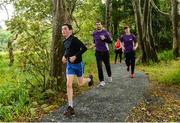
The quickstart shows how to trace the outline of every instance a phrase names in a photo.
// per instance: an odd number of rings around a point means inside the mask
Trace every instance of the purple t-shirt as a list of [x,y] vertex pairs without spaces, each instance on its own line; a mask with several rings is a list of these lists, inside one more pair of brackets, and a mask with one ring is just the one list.
[[[100,31],[101,32],[96,31],[93,33],[94,43],[95,43],[96,51],[105,52],[103,51],[108,51],[109,50],[108,43],[112,43],[112,39],[108,32],[109,31],[104,30]],[[101,40],[100,36],[103,35],[105,36],[105,40]]]
[[123,41],[125,49],[125,53],[132,52],[133,50],[133,43],[136,43],[136,36],[133,34],[127,35],[125,34],[121,36],[120,39],[122,43]]

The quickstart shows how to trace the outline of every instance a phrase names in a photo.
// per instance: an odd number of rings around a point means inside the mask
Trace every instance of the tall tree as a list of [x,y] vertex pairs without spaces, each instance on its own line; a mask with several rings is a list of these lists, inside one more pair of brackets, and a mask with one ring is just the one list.
[[175,57],[179,57],[180,55],[180,1],[178,0],[171,0],[171,14],[163,12],[156,6],[153,0],[150,0],[153,2],[151,2],[154,8],[163,15],[170,17],[172,22],[173,30],[173,53]]
[[132,1],[135,17],[136,26],[138,37],[138,38],[140,45],[142,53],[142,56],[145,56],[145,51],[143,39],[143,31],[142,24],[143,24],[142,20],[143,22],[142,18],[141,5],[141,1],[139,0],[134,0]]
[[134,10],[136,20],[138,35],[142,52],[142,62],[145,63],[150,62],[148,61],[153,61],[157,62],[158,61],[157,52],[156,52],[153,40],[151,22],[152,21],[150,15],[151,17],[151,3],[150,5],[151,0],[145,0],[144,3],[143,16],[141,13],[141,1],[139,0],[133,0],[132,2]]
[[14,47],[13,49],[14,46],[13,45],[18,36],[18,34],[16,34],[14,38],[10,37],[12,38],[9,38],[8,45],[7,46],[9,50],[9,66],[12,66],[14,62]]
[[60,85],[63,80],[63,74],[64,70],[63,69],[63,65],[61,59],[63,55],[63,40],[61,30],[62,25],[65,23],[66,19],[66,5],[64,0],[53,0],[53,33],[52,37],[51,52],[51,63],[50,76],[55,78],[56,80],[57,78],[57,84]]
[[171,0],[172,8],[171,14],[172,16],[173,34],[173,53],[175,57],[179,57],[180,55],[180,1],[178,0]]
[[106,0],[106,19],[105,20],[106,24],[106,28],[109,32],[113,31],[111,30],[112,26],[112,0]]
[[76,5],[76,4],[78,0],[53,0],[53,33],[52,37],[51,52],[51,64],[50,75],[53,79],[54,77],[53,81],[56,80],[57,84],[57,85],[61,85],[65,78],[65,66],[62,62],[61,59],[63,55],[63,37],[61,32],[62,32],[61,28],[64,23],[68,23],[71,24],[73,20],[73,13],[75,9]]

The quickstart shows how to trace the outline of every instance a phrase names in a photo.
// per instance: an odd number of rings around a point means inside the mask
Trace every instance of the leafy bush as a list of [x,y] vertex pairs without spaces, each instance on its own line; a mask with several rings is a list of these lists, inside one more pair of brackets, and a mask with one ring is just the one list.
[[164,61],[172,61],[170,60],[174,59],[173,53],[170,49],[169,51],[164,51],[158,54],[159,58],[159,60]]
[[16,84],[18,83],[14,83],[8,82],[2,86],[0,86],[0,121],[12,121],[12,120],[15,116],[19,116],[22,113],[28,113],[28,107],[27,109],[30,100],[29,93],[26,85],[22,83]]

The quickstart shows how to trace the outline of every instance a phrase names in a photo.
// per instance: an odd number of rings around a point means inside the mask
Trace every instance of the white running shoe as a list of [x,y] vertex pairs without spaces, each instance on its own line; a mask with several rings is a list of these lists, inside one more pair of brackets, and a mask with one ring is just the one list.
[[100,86],[105,86],[105,82],[103,81],[101,81],[99,85]]
[[112,77],[108,77],[108,82],[112,82]]

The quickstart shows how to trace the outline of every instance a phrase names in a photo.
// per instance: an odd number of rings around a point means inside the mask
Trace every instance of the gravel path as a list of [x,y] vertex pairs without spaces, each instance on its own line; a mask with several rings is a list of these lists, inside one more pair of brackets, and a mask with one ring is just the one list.
[[126,70],[126,68],[125,64],[115,64],[111,65],[113,81],[112,83],[108,83],[103,87],[95,87],[88,91],[82,95],[79,96],[74,99],[74,105],[76,115],[72,117],[68,118],[64,117],[63,114],[67,107],[67,105],[61,107],[56,111],[49,114],[44,117],[41,121],[45,122],[58,121],[79,122],[121,122],[125,121],[126,118],[131,109],[143,98],[143,95],[147,88],[149,83],[148,77],[143,73],[139,72],[136,72],[136,78],[132,79],[130,78],[129,74]]

